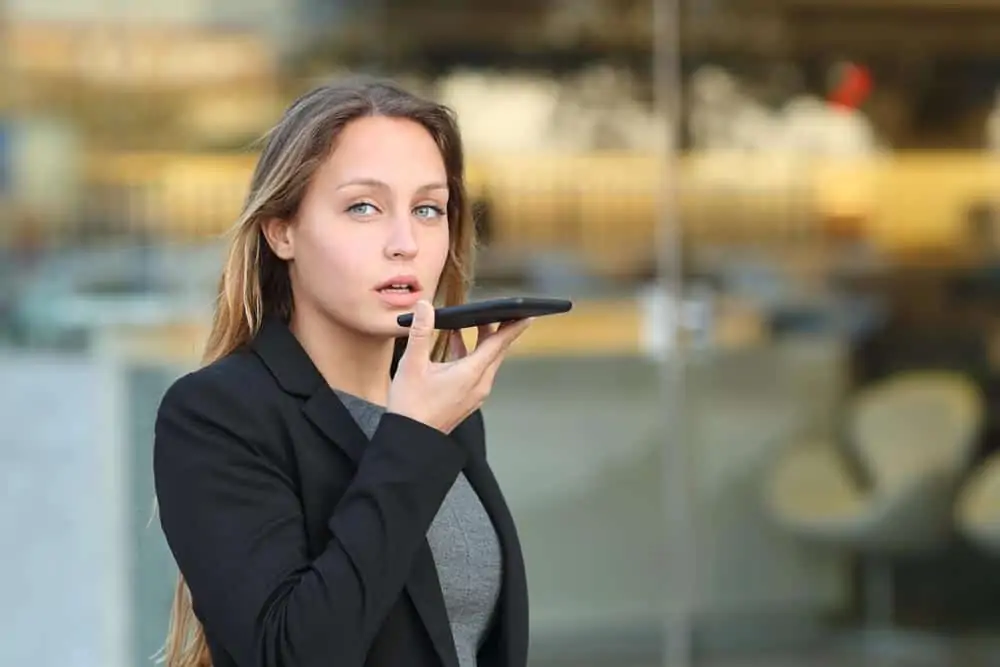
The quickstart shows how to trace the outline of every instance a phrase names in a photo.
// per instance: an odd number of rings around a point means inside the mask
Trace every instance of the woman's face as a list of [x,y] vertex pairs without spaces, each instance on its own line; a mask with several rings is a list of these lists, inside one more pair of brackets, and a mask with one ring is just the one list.
[[402,333],[395,317],[411,310],[418,299],[433,300],[449,251],[448,199],[447,174],[440,151],[427,129],[412,120],[367,116],[353,121],[343,128],[331,155],[315,174],[295,219],[291,222],[273,221],[264,228],[272,247],[280,258],[288,260],[297,311],[313,311],[358,334],[392,338]]

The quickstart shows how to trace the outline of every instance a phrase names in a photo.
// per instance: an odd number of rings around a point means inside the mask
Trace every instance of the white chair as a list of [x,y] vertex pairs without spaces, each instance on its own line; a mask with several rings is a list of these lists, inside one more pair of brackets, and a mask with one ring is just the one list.
[[794,445],[782,453],[771,471],[765,490],[765,503],[774,520],[786,530],[809,541],[867,555],[865,608],[870,630],[883,637],[891,626],[893,602],[892,571],[887,565],[887,556],[925,551],[943,543],[952,531],[951,510],[956,485],[970,461],[983,418],[982,398],[976,386],[958,374],[940,372],[912,372],[896,376],[858,393],[850,402],[846,418],[846,440],[869,478],[867,485],[853,479],[843,450],[827,440]]
[[1000,454],[994,454],[976,469],[959,493],[955,507],[955,522],[960,532],[973,543],[991,552],[1000,553]]

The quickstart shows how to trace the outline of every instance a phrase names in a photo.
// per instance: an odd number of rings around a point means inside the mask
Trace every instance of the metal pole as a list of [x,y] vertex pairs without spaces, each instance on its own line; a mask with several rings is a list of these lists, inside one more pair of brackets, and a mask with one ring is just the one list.
[[666,568],[664,635],[664,664],[668,667],[690,667],[693,663],[693,610],[695,598],[695,527],[692,514],[690,478],[692,473],[689,457],[691,443],[686,442],[683,425],[684,399],[684,359],[681,341],[680,305],[682,300],[682,231],[678,211],[677,187],[679,130],[681,117],[681,58],[679,32],[681,0],[653,0],[653,79],[656,110],[665,120],[667,136],[660,162],[661,174],[657,226],[658,280],[668,305],[664,310],[669,352],[661,362],[661,393],[665,408],[663,470]]

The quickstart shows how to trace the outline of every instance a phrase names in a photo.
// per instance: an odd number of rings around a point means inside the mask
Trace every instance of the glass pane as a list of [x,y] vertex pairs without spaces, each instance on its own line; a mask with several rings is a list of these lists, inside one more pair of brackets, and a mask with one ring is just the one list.
[[685,252],[685,292],[705,295],[707,325],[685,355],[685,448],[694,459],[691,503],[697,538],[696,664],[710,665],[985,664],[997,649],[997,618],[984,601],[997,593],[990,533],[985,527],[996,507],[990,462],[995,446],[989,414],[995,383],[993,272],[995,264],[995,51],[984,34],[996,11],[982,4],[790,1],[751,3],[684,1],[680,21],[684,110],[681,213]]

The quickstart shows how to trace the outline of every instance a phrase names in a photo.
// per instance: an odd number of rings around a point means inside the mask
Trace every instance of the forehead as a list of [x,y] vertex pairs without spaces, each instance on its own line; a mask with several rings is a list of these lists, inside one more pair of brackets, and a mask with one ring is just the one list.
[[327,161],[321,169],[321,176],[336,181],[343,181],[355,179],[377,179],[394,187],[421,186],[431,180],[446,181],[446,171],[440,151],[429,132],[419,123],[406,119],[379,117],[365,117],[350,122],[342,130]]

